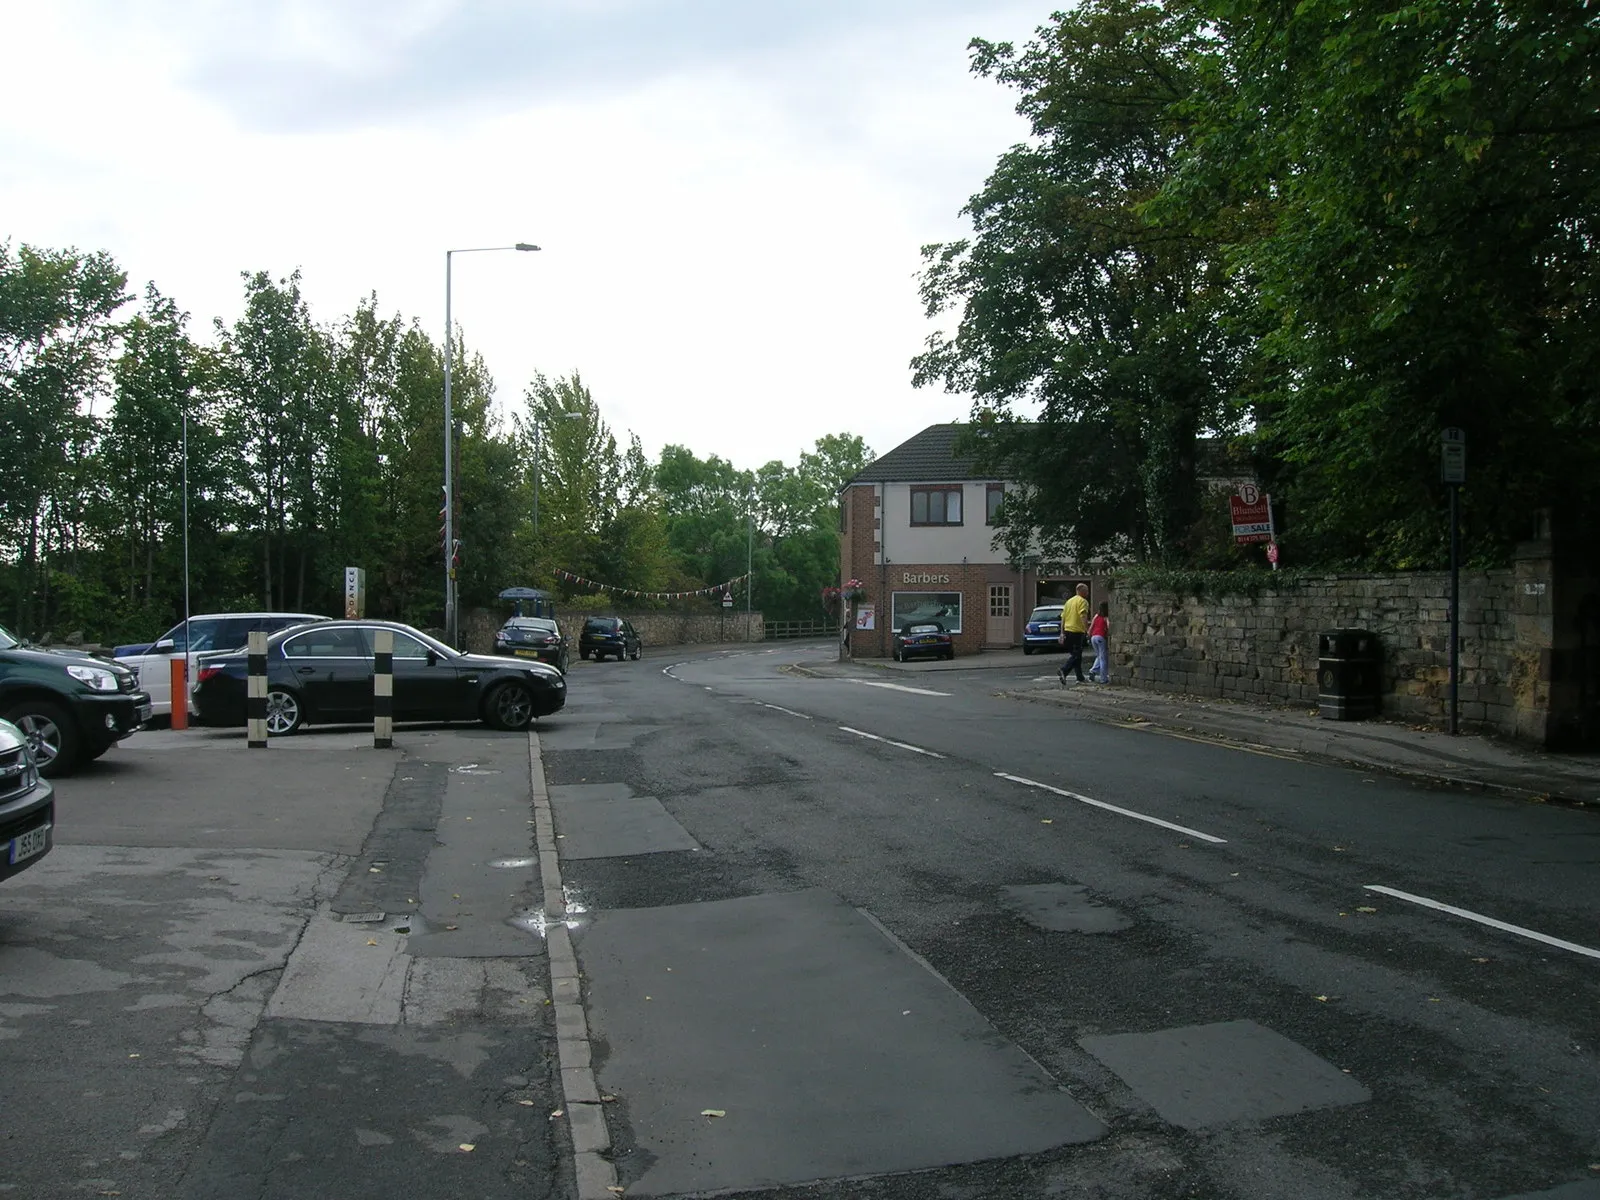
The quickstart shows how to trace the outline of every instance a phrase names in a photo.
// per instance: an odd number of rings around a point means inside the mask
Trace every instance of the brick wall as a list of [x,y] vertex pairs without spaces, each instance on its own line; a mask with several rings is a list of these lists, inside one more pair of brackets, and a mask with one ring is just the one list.
[[[1317,707],[1320,631],[1348,628],[1374,632],[1383,648],[1383,714],[1435,725],[1448,719],[1450,574],[1443,572],[1398,575],[1331,575],[1308,578],[1255,595],[1199,598],[1143,589],[1109,577],[1095,581],[1095,596],[1109,601],[1112,622],[1111,669],[1115,682],[1196,695]],[[1515,569],[1461,572],[1459,713],[1463,728],[1545,741],[1553,739],[1550,662],[1554,597],[1549,558],[1535,554],[1520,557]]]

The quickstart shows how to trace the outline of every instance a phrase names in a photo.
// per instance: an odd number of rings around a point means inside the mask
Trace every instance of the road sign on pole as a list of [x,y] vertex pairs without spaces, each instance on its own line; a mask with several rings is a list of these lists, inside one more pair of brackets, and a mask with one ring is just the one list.
[[1463,485],[1466,480],[1466,436],[1464,430],[1454,427],[1444,429],[1441,436],[1441,482],[1453,485]]

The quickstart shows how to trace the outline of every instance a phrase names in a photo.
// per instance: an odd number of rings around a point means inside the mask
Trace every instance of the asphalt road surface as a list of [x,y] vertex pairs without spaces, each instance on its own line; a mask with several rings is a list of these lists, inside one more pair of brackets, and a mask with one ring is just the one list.
[[[562,873],[589,912],[576,940],[621,1184],[636,1196],[707,1192],[770,1197],[1267,1197],[1600,1197],[1600,821],[1592,814],[1450,791],[1085,721],[996,692],[1055,685],[1046,668],[994,674],[792,669],[827,652],[763,648],[709,658],[618,664],[587,673],[570,709],[540,735],[558,831],[574,836]],[[608,847],[595,825],[633,831]],[[630,819],[606,820],[606,804],[632,805]]]
[[997,672],[894,671],[826,664],[830,645],[573,664],[569,707],[525,737],[463,727],[398,730],[395,754],[370,750],[370,732],[308,732],[251,753],[231,734],[141,734],[58,789],[57,850],[0,888],[0,1197],[607,1197],[574,1177],[573,1083],[561,1069],[533,799],[547,790],[592,1069],[620,1195],[912,1200],[1060,1197],[1250,1200],[1596,1200],[1600,1189],[1600,817],[1095,723],[1015,695],[1055,686],[1048,665]]

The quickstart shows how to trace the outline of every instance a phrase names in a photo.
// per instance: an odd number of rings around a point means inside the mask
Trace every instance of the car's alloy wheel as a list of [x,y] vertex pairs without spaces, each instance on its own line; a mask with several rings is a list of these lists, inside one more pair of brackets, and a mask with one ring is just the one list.
[[11,707],[5,718],[18,727],[27,740],[41,774],[48,778],[69,773],[77,763],[80,748],[76,728],[67,714],[57,705],[44,701],[30,701]]
[[499,729],[514,731],[525,729],[533,720],[533,696],[527,685],[516,682],[508,682],[498,686],[490,695],[487,702],[488,723]]
[[287,690],[273,689],[268,692],[267,699],[266,726],[268,734],[274,736],[288,735],[294,732],[302,725],[304,717],[302,705],[297,695]]

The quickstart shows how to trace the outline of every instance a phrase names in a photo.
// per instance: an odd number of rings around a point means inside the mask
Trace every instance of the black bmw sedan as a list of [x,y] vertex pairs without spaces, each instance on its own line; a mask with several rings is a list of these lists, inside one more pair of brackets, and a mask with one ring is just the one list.
[[[498,729],[523,730],[533,719],[557,712],[565,705],[566,687],[562,672],[543,663],[457,652],[410,626],[389,622],[357,620],[329,620],[295,626],[270,636],[266,658],[268,734],[290,734],[305,724],[371,723],[374,713],[374,633],[382,628],[393,632],[393,714],[396,722],[478,720]],[[244,651],[207,658],[200,667],[193,697],[200,725],[237,726],[246,724],[247,655]]]

